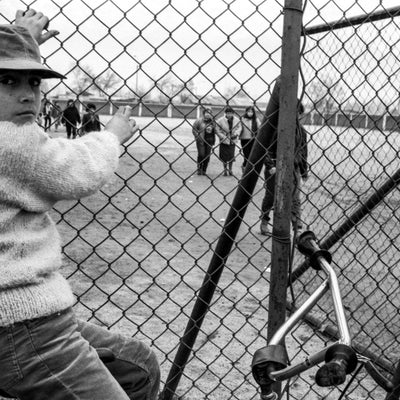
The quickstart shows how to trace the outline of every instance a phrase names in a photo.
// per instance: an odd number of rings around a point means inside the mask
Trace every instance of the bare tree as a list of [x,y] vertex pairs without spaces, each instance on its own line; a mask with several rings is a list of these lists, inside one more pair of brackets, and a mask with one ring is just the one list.
[[95,80],[95,84],[97,88],[99,95],[108,95],[110,91],[116,88],[117,84],[120,84],[121,87],[122,81],[116,73],[111,70],[108,70],[103,73],[97,76]]
[[325,75],[321,77],[316,77],[310,84],[306,86],[306,90],[310,99],[313,103],[314,108],[323,114],[330,114],[334,112],[339,108],[343,101],[345,96],[345,91],[341,82],[328,75]]
[[71,89],[78,94],[86,93],[93,86],[95,86],[95,74],[91,66],[85,65],[77,65],[71,69],[70,75],[72,76],[70,88]]
[[159,101],[164,102],[171,99],[176,96],[179,91],[181,86],[177,79],[173,75],[169,73],[160,80],[159,81],[158,80],[156,85],[159,90]]
[[178,95],[181,104],[194,103],[196,99],[195,90],[195,84],[193,79],[190,79],[190,80],[184,83],[182,82],[180,86],[180,90]]

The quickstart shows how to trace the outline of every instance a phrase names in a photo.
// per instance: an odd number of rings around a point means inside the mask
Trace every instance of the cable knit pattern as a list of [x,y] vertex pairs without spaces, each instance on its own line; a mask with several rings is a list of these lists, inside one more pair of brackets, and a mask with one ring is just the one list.
[[61,264],[61,242],[55,225],[48,212],[57,201],[77,199],[93,194],[111,178],[117,167],[119,155],[119,141],[115,135],[108,131],[93,132],[75,140],[60,138],[49,138],[37,124],[18,126],[8,122],[0,122],[0,326],[7,326],[19,321],[41,317],[63,310],[71,306],[74,301],[73,295],[68,283],[59,272]]

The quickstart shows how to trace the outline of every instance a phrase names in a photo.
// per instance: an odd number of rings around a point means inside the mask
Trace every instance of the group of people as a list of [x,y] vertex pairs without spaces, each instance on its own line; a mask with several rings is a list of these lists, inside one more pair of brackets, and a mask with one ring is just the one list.
[[[219,138],[219,157],[223,164],[223,176],[233,176],[232,168],[235,158],[236,147],[240,141],[243,159],[242,172],[244,172],[249,160],[250,154],[260,126],[260,121],[253,106],[248,106],[242,116],[238,117],[230,105],[224,108],[224,116],[214,120],[211,108],[204,107],[202,117],[196,120],[192,127],[197,149],[197,175],[205,175],[217,137]],[[304,113],[304,105],[299,101],[298,106],[298,114],[296,122],[295,141],[294,176],[292,203],[292,226],[297,232],[302,229],[301,204],[300,194],[302,181],[308,178],[308,166],[307,133],[300,121],[301,117]],[[276,170],[277,132],[277,126],[269,138],[264,160],[264,183],[265,193],[261,204],[260,233],[265,236],[269,235],[270,212],[273,208]]]
[[223,176],[233,176],[232,166],[235,160],[235,152],[238,142],[240,141],[243,154],[243,159],[242,170],[244,170],[248,161],[252,146],[260,124],[254,107],[250,106],[246,108],[244,115],[240,118],[236,115],[232,107],[228,106],[224,108],[224,115],[216,120],[214,119],[211,108],[205,107],[202,112],[202,117],[196,120],[191,128],[195,139],[197,150],[197,175],[206,175],[207,169],[209,163],[212,150],[216,142],[216,137],[219,137],[219,157],[223,164]]
[[45,131],[51,131],[51,127],[54,125],[55,130],[57,133],[60,124],[65,125],[68,140],[69,139],[76,139],[77,136],[81,136],[93,131],[101,131],[101,125],[99,117],[96,113],[96,105],[92,103],[87,103],[82,119],[73,99],[68,100],[65,110],[61,110],[58,101],[51,102],[45,99],[42,109],[38,116],[37,121],[39,125],[43,127]]

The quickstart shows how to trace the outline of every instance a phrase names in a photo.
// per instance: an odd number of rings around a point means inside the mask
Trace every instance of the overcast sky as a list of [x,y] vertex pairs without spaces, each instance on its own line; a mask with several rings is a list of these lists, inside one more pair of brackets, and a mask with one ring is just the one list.
[[[199,93],[208,92],[213,86],[219,90],[243,84],[244,89],[252,94],[254,98],[262,97],[279,72],[282,25],[282,1],[266,0],[131,0],[87,0],[83,2],[79,0],[38,0],[30,6],[43,11],[52,19],[51,28],[60,30],[59,40],[51,40],[43,46],[42,52],[48,64],[64,74],[75,60],[79,60],[80,65],[90,65],[98,73],[110,67],[135,87],[136,81],[136,59],[140,64],[139,85],[148,85],[159,79],[170,69],[183,81],[194,79]],[[383,7],[388,8],[397,5],[395,0],[364,0],[360,1],[344,0],[307,0],[304,19],[304,25],[312,25],[374,11]],[[0,0],[0,13],[3,21],[12,20],[17,8],[27,8],[21,0]],[[60,41],[64,44],[60,50]]]

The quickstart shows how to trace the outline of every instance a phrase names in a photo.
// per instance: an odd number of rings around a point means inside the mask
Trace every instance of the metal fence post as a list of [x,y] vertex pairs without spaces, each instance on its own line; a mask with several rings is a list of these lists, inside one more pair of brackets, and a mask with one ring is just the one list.
[[[295,139],[297,106],[298,76],[300,64],[300,42],[302,23],[302,0],[286,0],[284,7],[284,21],[282,45],[281,77],[280,92],[280,109],[278,122],[277,171],[274,205],[274,219],[272,241],[272,253],[269,307],[268,330],[268,342],[285,320],[286,314],[286,295],[291,246],[290,239],[290,228],[292,204],[293,174]],[[274,387],[277,393],[281,393],[281,386],[279,382]]]

